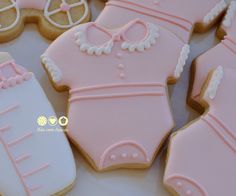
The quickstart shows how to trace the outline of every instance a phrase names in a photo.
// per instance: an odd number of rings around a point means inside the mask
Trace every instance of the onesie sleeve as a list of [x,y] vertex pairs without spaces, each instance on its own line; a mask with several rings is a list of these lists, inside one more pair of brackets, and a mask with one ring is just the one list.
[[41,59],[42,63],[46,70],[52,82],[53,82],[56,87],[70,87],[73,80],[79,77],[80,77],[80,72],[74,70],[82,64],[83,59],[83,55],[76,44],[75,34],[79,27],[80,28],[84,28],[84,24],[73,28],[63,34],[53,42],[41,57]]

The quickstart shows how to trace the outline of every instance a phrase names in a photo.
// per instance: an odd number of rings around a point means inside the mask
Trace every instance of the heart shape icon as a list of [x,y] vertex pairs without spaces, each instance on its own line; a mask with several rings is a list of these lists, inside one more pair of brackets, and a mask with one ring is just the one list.
[[49,117],[49,121],[48,119],[50,125],[53,126],[55,126],[57,123],[57,118],[54,116]]

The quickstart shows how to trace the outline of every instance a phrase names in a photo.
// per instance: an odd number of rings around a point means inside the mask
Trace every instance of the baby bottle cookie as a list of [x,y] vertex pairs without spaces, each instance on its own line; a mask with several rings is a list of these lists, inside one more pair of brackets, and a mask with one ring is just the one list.
[[[2,195],[7,196],[17,195],[20,196],[36,196],[60,194],[66,193],[72,186],[75,180],[76,172],[73,155],[68,142],[63,131],[50,131],[52,128],[47,122],[47,118],[51,116],[56,116],[43,91],[35,78],[35,76],[22,67],[16,64],[14,60],[6,53],[0,53],[0,141],[0,155],[1,159],[0,170],[0,191]],[[57,124],[52,129],[61,129]]]

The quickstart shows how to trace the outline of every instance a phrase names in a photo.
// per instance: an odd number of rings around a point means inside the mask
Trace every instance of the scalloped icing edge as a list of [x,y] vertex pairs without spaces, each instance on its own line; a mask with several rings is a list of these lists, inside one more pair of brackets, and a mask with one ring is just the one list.
[[211,9],[211,11],[204,17],[203,22],[206,24],[208,24],[212,22],[227,6],[227,2],[226,4],[225,0],[222,0],[218,3],[217,3],[215,7]]
[[223,22],[223,26],[227,28],[228,28],[232,25],[234,17],[236,13],[236,1],[231,1],[231,2],[228,9],[224,19]]
[[187,44],[185,44],[182,49],[180,55],[180,56],[178,60],[178,65],[177,63],[174,75],[175,78],[179,78],[184,69],[184,67],[188,58],[190,51],[190,46]]
[[61,81],[62,79],[62,73],[61,71],[56,65],[50,57],[49,58],[47,54],[43,54],[41,57],[41,59],[42,63],[46,66],[45,67],[49,73],[53,81],[54,82],[56,83]]
[[223,79],[224,71],[222,66],[219,66],[213,73],[210,80],[207,88],[205,92],[205,95],[209,97],[209,98],[213,100],[216,97],[217,91],[222,79]]
[[128,50],[129,52],[133,52],[137,51],[142,52],[146,49],[149,49],[152,45],[156,44],[156,41],[159,36],[159,30],[158,26],[155,25],[151,23],[147,23],[148,31],[149,31],[148,34],[147,38],[137,43],[132,43],[126,42],[122,43],[121,48],[124,50]]
[[[100,46],[98,46],[88,43],[84,30],[80,29],[82,30],[78,30],[75,34],[76,44],[81,48],[79,49],[83,52],[87,52],[89,55],[93,55],[100,56],[103,54],[109,54],[113,51],[112,50],[114,43],[113,39],[112,39],[109,41]],[[121,47],[123,50],[127,50],[130,52],[136,52],[134,51],[144,52],[145,49],[149,49],[151,46],[155,44],[157,39],[159,36],[159,27],[151,23],[147,23],[148,31],[148,36],[143,40],[137,43],[133,43],[125,42],[122,43]]]

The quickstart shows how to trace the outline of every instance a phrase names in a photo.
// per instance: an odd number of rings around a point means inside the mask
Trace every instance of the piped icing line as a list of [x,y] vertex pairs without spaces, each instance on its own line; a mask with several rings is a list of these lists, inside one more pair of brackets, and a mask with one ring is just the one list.
[[19,6],[18,6],[16,1],[15,0],[11,0],[11,5],[6,6],[8,7],[0,8],[0,13],[11,9],[14,8],[15,8],[16,12],[16,18],[14,22],[10,25],[6,27],[2,28],[1,27],[1,23],[0,26],[0,32],[8,31],[9,30],[13,28],[19,23],[20,17],[20,11]]
[[225,130],[228,135],[230,135],[230,137],[232,137],[235,141],[236,139],[236,135],[234,134],[232,134],[234,133],[230,131],[228,127],[227,129],[227,126],[217,118],[217,117],[210,113],[208,113],[208,115],[212,120],[213,118],[213,122],[214,121],[221,127]]
[[165,88],[165,85],[160,83],[156,83],[154,82],[152,83],[136,83],[116,84],[104,85],[92,86],[80,88],[70,90],[70,94],[82,92],[97,90],[104,89],[109,89],[127,87],[135,87],[133,88],[140,87],[160,87]]
[[221,13],[226,9],[227,5],[228,4],[224,1],[226,0],[224,0],[220,1],[218,4],[217,3],[215,7],[211,9],[211,11],[204,17],[203,21],[205,24],[209,24],[210,23]]
[[216,96],[217,92],[217,91],[222,79],[223,79],[224,71],[222,66],[219,66],[213,73],[210,80],[207,88],[205,92],[205,96],[206,95],[211,99],[213,100]]
[[17,162],[17,164],[21,163],[21,162],[26,160],[30,158],[32,156],[25,154],[27,155],[23,155],[19,157],[14,160],[16,164]]
[[19,108],[19,104],[15,104],[11,106],[10,106],[5,109],[1,111],[0,112],[0,116],[4,115],[15,110]]
[[0,132],[2,133],[9,130],[10,128],[11,130],[11,126],[10,125],[6,125],[0,128]]
[[107,32],[103,29],[99,27],[94,23],[91,23],[85,30],[79,29],[75,34],[76,44],[81,48],[79,49],[83,52],[87,52],[90,55],[95,55],[99,56],[103,54],[110,54],[112,50],[113,44],[114,44],[112,39],[105,43],[99,46],[97,46],[88,42],[86,33],[89,27],[94,26],[99,29],[111,36],[110,33]]
[[16,75],[8,78],[7,79],[1,71],[0,72],[0,89],[6,89],[11,87],[15,87],[16,85],[20,84],[24,81],[25,81],[29,80],[32,76],[32,73],[25,71],[21,70],[15,63],[14,60],[9,60],[11,61],[7,61],[1,64],[0,65],[0,69],[8,65],[12,67],[15,72]]
[[192,179],[182,175],[177,174],[169,177],[165,181],[165,185],[166,183],[168,187],[169,186],[173,187],[176,191],[176,192],[181,193],[184,191],[183,189],[185,189],[185,195],[187,196],[192,194],[191,190],[188,190],[187,187],[184,187],[185,182],[189,183],[190,184],[197,189],[201,196],[209,196],[209,194],[207,194],[207,192],[199,183]]
[[157,39],[159,36],[159,28],[155,25],[151,23],[147,23],[148,34],[146,36],[143,40],[137,43],[131,43],[126,41],[122,43],[121,48],[124,50],[128,50],[129,52],[133,52],[137,51],[142,52],[146,49],[149,49],[152,45],[156,44]]
[[18,138],[14,139],[14,140],[7,143],[8,146],[11,147],[12,147],[18,144],[31,137],[32,137],[33,133],[31,132],[27,133],[25,135],[21,136]]
[[[66,4],[69,8],[69,10],[63,10],[63,7],[61,7],[58,9],[51,11],[49,11],[50,6],[51,2],[52,1],[48,0],[45,6],[44,13],[45,18],[53,25],[57,27],[62,29],[66,29],[79,24],[88,16],[89,8],[87,2],[84,0],[79,0],[79,2],[75,3],[69,4],[64,0],[62,0],[62,3]],[[51,16],[57,13],[62,12],[60,11],[65,11],[67,15],[69,24],[64,24],[66,25],[59,24],[52,20]],[[78,6],[84,6],[84,12],[83,16],[78,20],[79,21],[73,22],[72,16],[70,12],[70,9]]]
[[136,93],[128,93],[112,94],[96,95],[81,96],[77,96],[70,99],[69,100],[70,103],[77,101],[85,100],[102,99],[107,99],[122,98],[127,97],[125,98],[131,97],[148,96],[165,96],[165,94],[164,93],[150,92],[140,92]]
[[231,141],[229,140],[232,139],[227,136],[229,136],[226,130],[224,128],[222,132],[222,128],[221,126],[221,130],[219,126],[217,126],[219,127],[215,126],[219,124],[212,123],[207,117],[209,116],[204,116],[206,117],[201,117],[201,120],[209,126],[216,134],[236,155],[236,144],[235,140]]
[[[103,54],[110,54],[112,51],[113,46],[115,41],[121,41],[121,39],[126,40],[121,44],[121,48],[124,50],[128,50],[129,52],[133,52],[137,51],[142,52],[147,49],[148,49],[155,44],[158,37],[159,37],[159,32],[158,34],[159,28],[155,25],[151,23],[146,23],[138,19],[134,20],[129,23],[117,33],[113,35],[108,31],[104,28],[100,27],[94,23],[89,23],[91,24],[86,27],[86,29],[79,29],[75,34],[76,44],[80,47],[80,51],[88,53],[90,55],[95,55],[100,56]],[[133,43],[125,39],[125,37],[124,32],[135,23],[139,23],[143,24],[146,28],[146,34],[144,39],[139,41],[140,42]],[[89,27],[90,27],[93,26],[97,28],[111,37],[111,39],[105,43],[99,46],[90,43],[87,39],[87,32]]]
[[174,77],[177,78],[179,78],[184,69],[184,67],[188,58],[190,51],[190,46],[187,44],[185,44],[182,49],[180,55],[180,56],[178,60],[178,64],[177,62],[176,68],[174,73]]
[[24,178],[26,178],[35,174],[43,170],[47,169],[50,165],[49,164],[45,164],[28,172],[24,174],[23,175]]
[[21,183],[24,189],[27,196],[31,196],[31,192],[29,188],[27,186],[25,182],[24,178],[21,173],[19,169],[18,168],[18,167],[15,162],[13,156],[12,156],[10,151],[7,145],[3,139],[1,135],[0,136],[0,141],[4,148],[10,160],[11,161],[17,175],[18,176]]
[[[192,29],[193,23],[190,21],[186,19],[179,16],[174,15],[160,11],[156,9],[142,5],[136,3],[123,0],[109,0],[106,5],[118,7],[136,12],[141,14],[155,18],[169,23],[177,26],[188,32]],[[181,24],[181,22],[183,22],[185,23],[185,25]],[[173,18],[171,19],[167,19],[167,17]],[[178,21],[182,21],[180,22]]]
[[224,19],[223,22],[223,26],[227,28],[229,28],[231,26],[236,13],[236,1],[231,1],[231,2],[228,9]]
[[56,83],[61,81],[62,79],[62,73],[61,71],[53,61],[47,54],[43,54],[41,57],[42,62],[45,66],[45,67],[50,75],[53,81],[54,82]]
[[[106,159],[110,153],[114,150],[115,150],[120,147],[127,145],[135,147],[139,153],[141,153],[144,158],[144,162],[146,163],[150,162],[150,158],[149,160],[147,152],[144,147],[141,146],[141,145],[134,141],[123,141],[112,145],[105,150],[100,159],[99,167],[100,169],[104,168],[104,166]],[[136,154],[137,153],[133,154],[132,159],[133,157],[134,161],[135,163],[135,159],[140,155],[138,153]],[[112,161],[115,157],[111,155],[110,159],[111,157]],[[125,158],[124,155],[123,158]],[[126,155],[128,156],[127,153]]]

